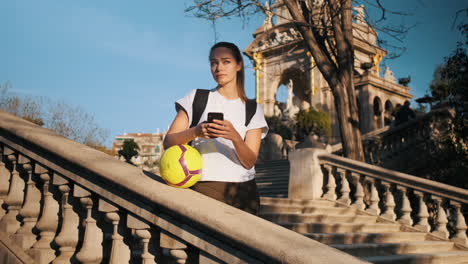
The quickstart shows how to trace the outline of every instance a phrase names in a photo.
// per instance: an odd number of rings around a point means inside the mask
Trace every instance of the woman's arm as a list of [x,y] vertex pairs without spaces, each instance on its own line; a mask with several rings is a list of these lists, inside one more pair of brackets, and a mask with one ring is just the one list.
[[209,135],[228,139],[232,141],[241,164],[245,169],[250,169],[254,166],[257,159],[260,147],[261,141],[261,128],[256,129],[248,130],[245,137],[245,142],[242,138],[237,131],[229,121],[214,120],[214,123],[208,124],[208,129]]
[[185,144],[190,141],[198,137],[209,138],[210,136],[207,130],[207,123],[201,123],[194,127],[188,128],[189,124],[189,119],[187,113],[183,110],[179,110],[166,135],[163,143],[164,149],[168,149],[170,147],[174,145],[181,144]]
[[164,145],[165,150],[174,145],[181,144],[185,144],[190,141],[197,137],[197,130],[198,126],[196,127],[188,128],[189,124],[188,125],[189,120],[186,112],[182,110],[179,110],[168,131],[165,137],[163,145]]

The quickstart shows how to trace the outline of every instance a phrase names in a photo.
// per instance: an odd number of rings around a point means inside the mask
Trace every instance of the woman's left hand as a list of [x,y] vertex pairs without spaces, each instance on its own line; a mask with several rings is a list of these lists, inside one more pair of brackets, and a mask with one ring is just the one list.
[[231,122],[230,122],[226,120],[213,120],[213,123],[209,123],[208,126],[208,131],[211,137],[219,137],[223,138],[228,139],[234,142],[237,141],[242,140],[241,136],[240,135],[234,127]]

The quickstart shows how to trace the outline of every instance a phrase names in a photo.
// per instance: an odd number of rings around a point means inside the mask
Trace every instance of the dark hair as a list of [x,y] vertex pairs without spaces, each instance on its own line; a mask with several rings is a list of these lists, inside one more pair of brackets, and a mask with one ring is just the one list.
[[235,44],[228,42],[218,42],[211,47],[210,52],[210,58],[212,53],[216,48],[223,47],[228,49],[232,51],[233,56],[238,64],[241,64],[241,68],[237,73],[237,79],[236,77],[238,94],[242,101],[247,101],[247,97],[245,92],[244,85],[245,80],[244,67],[243,57],[239,49]]

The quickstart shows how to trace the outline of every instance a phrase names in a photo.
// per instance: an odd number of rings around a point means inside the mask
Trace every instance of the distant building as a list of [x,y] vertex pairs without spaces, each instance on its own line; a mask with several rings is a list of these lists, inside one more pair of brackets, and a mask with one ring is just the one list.
[[166,133],[125,133],[125,134],[116,136],[112,145],[112,149],[118,156],[118,151],[122,149],[124,141],[129,139],[134,141],[139,147],[138,156],[133,159],[132,158],[132,162],[139,167],[149,171],[155,172],[159,172],[158,164],[163,151],[163,141]]

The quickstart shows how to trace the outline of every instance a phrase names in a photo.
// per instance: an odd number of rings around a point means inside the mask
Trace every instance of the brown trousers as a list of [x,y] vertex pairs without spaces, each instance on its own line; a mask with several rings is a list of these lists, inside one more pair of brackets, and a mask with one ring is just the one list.
[[212,198],[250,213],[256,215],[258,211],[260,202],[255,179],[245,182],[227,182],[205,181],[201,181],[197,183],[193,186],[191,188],[196,191]]

